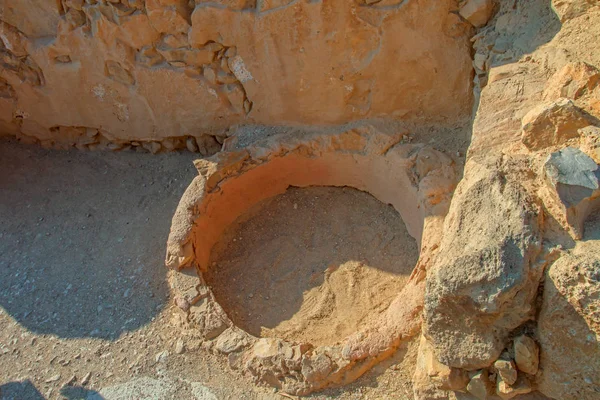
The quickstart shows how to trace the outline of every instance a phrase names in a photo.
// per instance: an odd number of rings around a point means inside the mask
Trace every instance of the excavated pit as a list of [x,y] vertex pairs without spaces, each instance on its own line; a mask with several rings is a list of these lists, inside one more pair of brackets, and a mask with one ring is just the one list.
[[262,201],[254,206],[227,228],[211,252],[210,267],[205,277],[217,300],[237,326],[256,337],[275,337],[318,345],[331,345],[358,330],[369,326],[384,311],[406,283],[418,259],[418,247],[415,239],[410,236],[399,214],[389,205],[382,203],[369,194],[352,188],[320,187],[292,188],[284,193]]
[[456,181],[455,165],[450,157],[426,145],[403,142],[404,133],[384,134],[370,128],[359,128],[335,134],[276,135],[251,144],[235,138],[225,144],[224,151],[207,160],[195,161],[199,174],[185,193],[175,214],[167,248],[167,265],[178,270],[171,277],[177,305],[186,312],[188,322],[215,346],[216,351],[227,355],[233,367],[246,369],[259,380],[294,393],[306,393],[328,386],[352,381],[397,348],[400,342],[418,331],[424,276],[419,260],[430,257],[439,240],[439,233]]

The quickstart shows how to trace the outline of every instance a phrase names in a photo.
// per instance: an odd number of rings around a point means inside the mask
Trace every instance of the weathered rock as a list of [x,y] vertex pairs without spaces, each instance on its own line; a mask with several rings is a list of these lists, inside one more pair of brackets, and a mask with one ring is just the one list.
[[501,359],[496,360],[493,365],[498,373],[500,378],[509,385],[511,385],[515,383],[517,379],[517,370],[515,364],[513,360],[500,358]]
[[538,390],[550,397],[563,400],[596,399],[600,388],[600,307],[600,260],[598,256],[600,250],[597,241],[580,242],[573,251],[560,257],[547,271],[544,286],[543,302],[538,321],[538,330],[540,349],[540,375],[537,380]]
[[479,52],[475,54],[473,63],[475,67],[481,71],[486,71],[486,67],[487,55]]
[[86,22],[86,17],[84,12],[79,10],[73,9],[69,9],[65,15],[66,20],[70,26],[70,29],[75,29],[75,28],[83,26]]
[[110,60],[106,62],[106,72],[107,76],[123,84],[127,85],[131,85],[135,84],[135,79],[131,73],[131,72],[124,68],[122,65],[115,61]]
[[507,181],[501,172],[473,162],[467,163],[466,174],[456,190],[444,227],[444,233],[436,261],[428,271],[424,323],[425,333],[432,342],[440,361],[450,366],[471,369],[485,368],[496,360],[505,346],[510,331],[533,316],[534,308],[532,304],[535,297],[543,268],[535,263],[540,250],[540,235],[539,228],[541,213],[535,202],[517,182]]
[[597,87],[600,82],[600,72],[596,67],[584,62],[573,62],[566,65],[552,76],[549,80],[544,91],[544,98],[551,100],[555,100],[561,98],[578,99],[584,95],[592,92]]
[[583,225],[589,213],[595,205],[596,199],[600,198],[600,169],[594,160],[580,150],[572,147],[568,147],[550,154],[544,166],[544,170],[551,193],[560,207],[571,234],[576,240],[583,236]]
[[467,391],[478,399],[481,400],[485,400],[495,393],[495,386],[493,382],[489,379],[488,370],[483,370],[476,373],[470,380],[467,386]]
[[2,10],[2,20],[7,23],[15,27],[29,37],[34,38],[51,36],[55,35],[61,17],[56,2],[39,2],[35,0],[24,0],[17,3],[10,0],[0,0],[0,10]]
[[[10,83],[30,126],[35,124],[43,134],[33,137],[39,140],[54,126],[100,126],[120,141],[138,140],[159,142],[166,137],[198,136],[199,132],[220,133],[237,124],[339,124],[364,118],[405,119],[457,122],[471,111],[469,29],[454,29],[451,36],[444,27],[461,26],[451,1],[433,2],[425,9],[416,3],[380,2],[368,6],[360,2],[336,0],[326,2],[256,1],[196,2],[186,0],[108,1],[69,2],[53,1],[41,5],[32,0],[0,0],[3,24],[2,45],[7,52],[5,71],[27,84]],[[31,131],[15,123],[12,109],[0,114],[0,128],[7,133]],[[214,79],[203,80],[201,66],[214,68]],[[30,86],[48,85],[47,90],[32,92]],[[217,76],[231,89],[226,94]],[[233,97],[230,107],[224,99]],[[292,36],[281,32],[298,32]]]
[[539,150],[550,146],[562,144],[569,139],[579,136],[577,130],[591,124],[593,120],[582,110],[575,105],[570,99],[561,98],[555,101],[537,106],[523,117],[522,122],[522,142],[531,150]]
[[210,135],[203,135],[196,138],[196,141],[199,151],[202,156],[210,156],[220,151],[222,146],[217,141],[214,136]]
[[461,16],[471,23],[473,26],[478,27],[484,26],[490,18],[493,12],[494,8],[494,4],[493,0],[467,0],[465,4],[461,7],[459,12]]
[[451,390],[461,390],[465,388],[469,382],[469,378],[466,371],[462,369],[450,367],[439,362],[436,357],[435,350],[430,342],[423,336],[421,336],[417,361],[413,382],[413,387],[415,399],[445,398],[445,392]]
[[178,339],[175,346],[175,353],[177,354],[181,354],[185,352],[185,345],[183,341],[184,340]]
[[87,385],[89,383],[91,378],[92,374],[93,373],[89,372],[85,374],[81,380],[80,384],[84,386]]
[[520,395],[525,394],[532,392],[532,388],[531,383],[527,377],[520,376],[515,383],[511,385],[504,381],[500,379],[497,383],[496,392],[497,395],[504,400],[511,399]]
[[234,83],[229,83],[224,86],[224,92],[226,96],[229,101],[232,108],[236,113],[243,114],[245,113],[244,106],[244,101],[246,97],[244,90],[242,85],[236,82]]
[[142,147],[143,147],[149,151],[154,154],[158,153],[161,149],[162,147],[160,143],[158,142],[153,141],[151,142],[146,142],[142,143]]
[[221,307],[209,298],[205,298],[190,307],[188,317],[188,319],[197,330],[203,335],[205,339],[210,340],[217,337],[228,328],[228,319]]
[[27,42],[26,38],[14,27],[0,20],[0,39],[6,49],[14,55],[18,57],[24,57],[28,55],[27,51],[25,47]]
[[189,45],[187,37],[187,35],[181,34],[175,34],[171,35],[167,35],[163,37],[161,43],[167,47],[172,48],[184,48],[188,46]]
[[302,367],[301,371],[306,380],[310,382],[315,382],[320,381],[326,379],[329,373],[333,371],[334,365],[331,359],[326,355],[326,354],[318,353],[311,356],[302,359]]
[[576,205],[586,198],[592,195],[593,191],[599,189],[599,179],[600,173],[598,165],[588,156],[579,149],[571,147],[567,147],[557,152],[550,154],[545,165],[546,176],[556,189],[561,201],[567,206],[571,206]]
[[252,351],[254,356],[260,359],[267,359],[279,355],[279,349],[281,344],[279,340],[268,338],[262,338],[257,341],[253,346]]
[[[286,342],[279,339],[269,338],[261,338],[255,342],[250,350],[246,352],[247,358],[245,365],[248,371],[260,381],[271,385],[275,387],[283,387],[281,386],[289,383],[283,378],[289,374],[288,359],[294,357],[295,351],[294,346]],[[313,354],[305,361],[304,352],[298,352],[299,360],[294,376],[297,376],[299,369],[302,374],[307,373],[313,383],[316,380],[327,376],[333,366],[330,359],[324,354],[321,356]]]
[[55,374],[57,375],[54,375],[44,381],[46,383],[52,383],[57,381],[60,380],[61,376],[60,374]]
[[174,1],[169,5],[163,5],[160,0],[146,0],[146,9],[152,25],[159,33],[169,33],[173,34],[180,33],[187,33],[190,27],[188,20],[190,11],[187,6],[187,2],[183,0],[178,1]]
[[5,80],[1,78],[0,79],[0,98],[4,99],[13,100],[15,99],[15,92],[12,86]]
[[164,57],[160,53],[157,49],[151,46],[145,46],[139,50],[136,57],[137,57],[136,61],[141,65],[147,67],[151,67],[159,64],[165,61]]
[[186,140],[186,145],[187,149],[191,152],[198,152],[199,149],[196,142],[195,138],[191,137],[188,137]]
[[200,66],[209,64],[213,61],[214,57],[214,52],[209,49],[203,48],[202,49],[192,50],[186,51],[184,57],[185,64],[189,66]]
[[597,164],[600,164],[600,127],[593,126],[589,126],[578,130],[581,137],[580,146],[581,150],[591,157]]
[[561,22],[565,22],[569,20],[577,17],[585,13],[589,9],[598,4],[595,0],[552,0],[552,7],[553,9],[559,17]]
[[239,330],[235,328],[229,328],[220,334],[216,341],[215,349],[224,354],[227,354],[238,351],[244,347],[248,346],[250,342],[246,333]]
[[535,375],[537,373],[539,364],[539,348],[536,342],[530,336],[521,335],[514,339],[514,351],[516,364],[519,370],[531,375]]
[[160,352],[155,355],[155,361],[158,363],[162,363],[166,362],[170,354],[167,350],[163,350],[165,351]]

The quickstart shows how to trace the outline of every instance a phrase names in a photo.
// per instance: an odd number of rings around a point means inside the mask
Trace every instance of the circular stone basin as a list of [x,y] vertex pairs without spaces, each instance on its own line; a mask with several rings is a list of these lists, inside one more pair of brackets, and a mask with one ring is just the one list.
[[216,298],[234,324],[256,337],[275,337],[318,345],[331,345],[349,335],[372,324],[404,286],[418,259],[418,247],[415,239],[410,236],[400,216],[391,206],[382,203],[369,194],[352,188],[321,187],[289,188],[285,193],[262,201],[254,206],[225,230],[220,240],[212,249],[210,267],[205,277]]
[[194,161],[199,173],[185,192],[175,213],[167,246],[166,265],[174,270],[169,276],[176,303],[185,313],[185,320],[204,337],[215,351],[227,355],[231,366],[249,372],[257,380],[296,394],[306,394],[325,387],[351,382],[381,360],[391,355],[405,341],[419,332],[424,289],[424,265],[438,246],[441,228],[456,181],[454,163],[450,157],[426,145],[403,142],[406,132],[388,135],[368,127],[335,133],[312,132],[279,134],[260,139],[241,135],[227,139],[222,152],[208,159]]

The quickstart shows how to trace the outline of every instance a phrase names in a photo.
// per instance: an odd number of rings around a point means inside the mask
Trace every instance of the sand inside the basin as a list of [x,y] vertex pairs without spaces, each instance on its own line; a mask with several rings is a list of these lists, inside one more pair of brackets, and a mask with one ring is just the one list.
[[418,259],[418,245],[408,233],[400,216],[391,206],[380,202],[369,194],[351,188],[311,187],[307,188],[290,188],[283,194],[259,203],[227,229],[212,251],[210,269],[205,276],[217,299],[234,323],[251,334],[261,337],[275,337],[321,345],[332,344],[363,327],[384,311],[406,282]]

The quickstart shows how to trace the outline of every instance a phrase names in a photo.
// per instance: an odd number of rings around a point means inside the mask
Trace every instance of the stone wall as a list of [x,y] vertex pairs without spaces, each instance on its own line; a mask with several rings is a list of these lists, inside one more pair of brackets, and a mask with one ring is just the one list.
[[461,181],[457,185],[444,223],[442,239],[433,262],[428,265],[424,303],[423,334],[414,381],[415,399],[533,399],[590,400],[600,398],[600,376],[600,249],[600,54],[593,49],[600,32],[600,2],[592,0],[501,0],[493,17],[472,39],[479,103],[474,118],[471,140]]
[[469,36],[473,27],[459,15],[457,0],[337,0],[319,1],[297,0],[0,0],[0,131],[54,147],[98,145],[120,147],[153,141],[158,144],[168,137],[167,144],[148,146],[155,149],[177,147],[199,148],[196,139],[205,135],[223,136],[228,127],[239,124],[296,125],[336,124],[364,118],[380,118],[453,122],[471,111],[471,66]]

